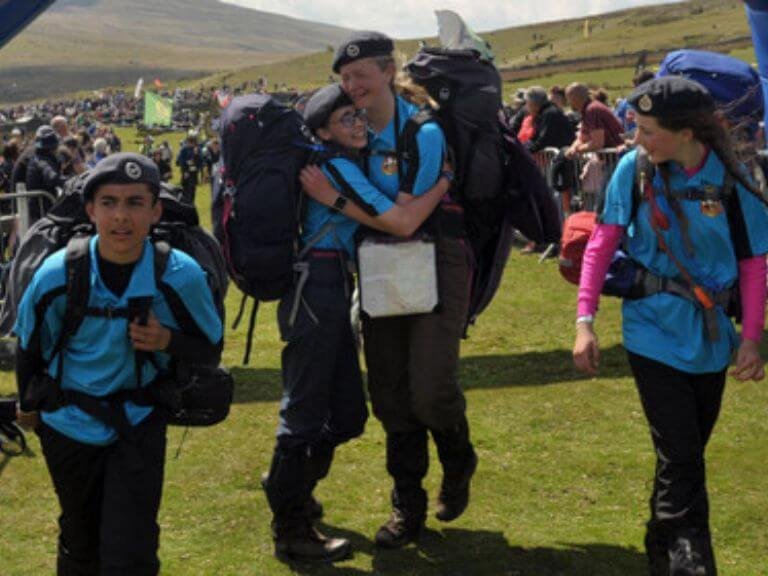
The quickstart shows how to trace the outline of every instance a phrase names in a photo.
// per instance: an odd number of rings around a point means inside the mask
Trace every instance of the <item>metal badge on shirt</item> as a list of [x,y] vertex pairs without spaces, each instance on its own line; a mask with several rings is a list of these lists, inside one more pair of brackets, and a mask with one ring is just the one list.
[[398,171],[397,160],[396,156],[385,156],[382,161],[381,170],[384,175],[391,176],[396,175]]
[[[710,217],[716,217],[724,212],[724,208],[721,201],[713,198],[714,199],[707,199],[700,202],[700,210],[703,215]],[[717,193],[717,188],[713,186],[709,185],[703,188],[707,195],[715,196]]]

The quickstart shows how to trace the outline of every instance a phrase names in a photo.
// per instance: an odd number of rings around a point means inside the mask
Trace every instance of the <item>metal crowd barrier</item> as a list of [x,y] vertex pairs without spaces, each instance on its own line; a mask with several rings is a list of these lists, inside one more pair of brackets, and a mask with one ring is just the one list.
[[[0,207],[5,208],[6,204],[10,204],[10,209],[0,217],[0,222],[7,223],[15,226],[15,231],[18,238],[22,238],[33,223],[30,216],[30,206],[33,202],[37,202],[38,214],[44,214],[46,201],[51,205],[56,202],[56,196],[47,191],[39,190],[34,190],[28,191],[23,183],[17,184],[15,193],[5,194],[0,195]],[[3,230],[5,230],[6,224],[2,224]],[[6,210],[0,210],[0,212],[6,212]]]
[[620,154],[616,148],[607,148],[598,151],[585,153],[576,157],[577,169],[577,176],[576,181],[578,189],[577,193],[582,209],[592,211],[596,210],[599,197],[616,167]]
[[[558,148],[548,148],[533,154],[533,158],[559,201],[560,213],[563,220],[571,211],[588,210],[595,211],[600,196],[611,177],[621,156],[617,148],[608,148],[579,155],[564,162],[571,162],[575,177],[571,183],[572,188],[566,188],[555,173],[554,164],[559,152]],[[768,149],[757,151],[757,162],[749,162],[754,179],[768,199]]]
[[571,186],[564,186],[558,179],[554,169],[555,159],[559,153],[559,148],[547,148],[532,155],[549,185],[555,192],[560,201],[561,217],[565,217],[572,211],[596,209],[599,197],[615,169],[621,155],[616,148],[608,148],[579,155],[569,160],[562,160],[571,163],[570,168],[564,168],[564,171],[570,171],[573,176]]

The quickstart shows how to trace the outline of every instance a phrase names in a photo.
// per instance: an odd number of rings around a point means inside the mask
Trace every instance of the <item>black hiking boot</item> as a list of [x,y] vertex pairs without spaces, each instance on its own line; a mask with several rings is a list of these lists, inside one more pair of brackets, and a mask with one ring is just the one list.
[[680,534],[674,540],[669,552],[669,576],[716,576],[716,571],[714,559],[708,539],[697,532],[690,531]]
[[446,474],[443,478],[440,491],[438,496],[435,516],[439,520],[445,522],[453,521],[463,514],[469,503],[471,479],[475,472],[478,464],[478,459],[474,449],[471,449],[469,459],[462,473],[455,476]]
[[375,544],[379,547],[387,549],[394,549],[401,548],[419,539],[425,524],[426,510],[426,493],[421,488],[405,493],[400,493],[396,490],[392,490],[392,501],[393,509],[389,520],[379,528],[375,536]]
[[669,567],[670,562],[667,544],[662,539],[655,526],[655,522],[652,520],[647,523],[647,528],[644,542],[647,556],[650,576],[670,576]]
[[431,431],[443,469],[443,477],[439,494],[437,499],[436,516],[441,521],[448,522],[456,519],[464,512],[469,502],[470,481],[476,470],[478,459],[469,437],[469,427],[467,419],[463,417],[457,424],[447,429]]
[[[313,494],[310,494],[307,504],[307,510],[310,520],[315,521],[319,521],[324,516],[324,509],[322,503],[315,498]],[[260,477],[260,484],[262,489],[266,490],[269,476],[269,472],[263,472]]]
[[349,540],[344,538],[329,538],[322,534],[317,528],[307,521],[300,525],[288,529],[275,527],[275,556],[284,561],[329,563],[345,559],[351,555],[351,544]]

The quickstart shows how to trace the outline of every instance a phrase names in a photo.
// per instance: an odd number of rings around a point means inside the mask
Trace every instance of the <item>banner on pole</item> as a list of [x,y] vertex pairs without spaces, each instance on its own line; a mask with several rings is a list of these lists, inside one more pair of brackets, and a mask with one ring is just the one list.
[[171,99],[164,98],[152,92],[145,92],[144,111],[144,124],[147,126],[171,126],[172,118],[173,103]]

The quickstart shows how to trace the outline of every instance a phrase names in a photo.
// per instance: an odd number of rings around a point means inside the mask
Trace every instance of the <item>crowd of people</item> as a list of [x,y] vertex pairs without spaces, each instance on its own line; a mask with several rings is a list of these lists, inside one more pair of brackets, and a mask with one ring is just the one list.
[[[415,137],[419,160],[412,175],[397,156],[400,133],[420,108],[400,95],[393,40],[377,32],[355,33],[336,49],[331,70],[341,79],[315,92],[302,104],[305,123],[333,154],[320,166],[304,167],[299,178],[310,199],[302,218],[301,258],[308,274],[279,303],[283,393],[275,448],[263,484],[270,509],[275,554],[284,559],[328,562],[349,556],[350,540],[326,537],[317,526],[325,510],[313,492],[329,471],[337,448],[364,433],[368,414],[356,342],[349,321],[356,245],[414,238],[434,244],[434,263],[417,272],[436,276],[439,305],[430,311],[393,316],[362,315],[370,407],[386,432],[385,465],[391,481],[391,513],[375,534],[375,544],[384,549],[400,548],[419,539],[426,522],[429,498],[422,484],[428,469],[430,436],[443,472],[434,514],[442,523],[458,520],[469,505],[471,484],[478,462],[458,375],[459,348],[467,315],[472,268],[462,207],[449,194],[455,175],[447,156],[445,134],[436,123],[423,124]],[[637,76],[633,93],[615,111],[580,82],[563,89],[534,86],[519,95],[509,116],[509,128],[532,153],[556,147],[565,159],[608,148],[628,149],[608,182],[599,222],[587,246],[578,300],[574,357],[577,368],[594,375],[600,362],[594,324],[599,295],[611,260],[620,244],[657,287],[623,302],[624,340],[658,460],[645,542],[651,576],[716,575],[708,512],[704,451],[718,416],[728,363],[736,350],[735,378],[746,381],[764,378],[758,346],[764,325],[768,218],[763,197],[739,167],[733,144],[708,92],[697,83],[677,77]],[[0,171],[11,190],[22,180],[28,189],[56,191],[67,177],[91,169],[84,186],[85,207],[99,234],[90,240],[98,309],[126,307],[129,298],[144,297],[153,302],[145,324],[126,317],[118,330],[111,314],[93,313],[88,327],[57,350],[55,336],[63,331],[62,285],[66,261],[58,252],[38,270],[20,307],[15,331],[19,338],[17,375],[22,393],[41,370],[53,370],[61,385],[101,397],[154,380],[158,367],[138,372],[133,360],[136,350],[180,359],[223,347],[223,330],[201,270],[192,259],[175,250],[165,278],[175,289],[199,330],[175,320],[151,281],[153,248],[146,236],[160,215],[157,191],[172,173],[173,149],[145,138],[141,154],[120,154],[121,142],[110,128],[77,129],[77,113],[39,127],[28,146],[20,133],[5,143]],[[75,404],[38,414],[21,405],[18,419],[36,427],[61,508],[58,574],[156,574],[166,426],[152,406],[119,405],[131,434],[119,433]],[[195,132],[189,133],[175,158],[185,199],[194,203],[196,186],[211,175],[221,153],[216,137],[201,145]],[[729,296],[740,300],[744,321],[740,337],[720,301]],[[130,110],[130,99],[92,100],[90,111]],[[647,154],[649,171],[638,196],[633,193],[638,154]]]

